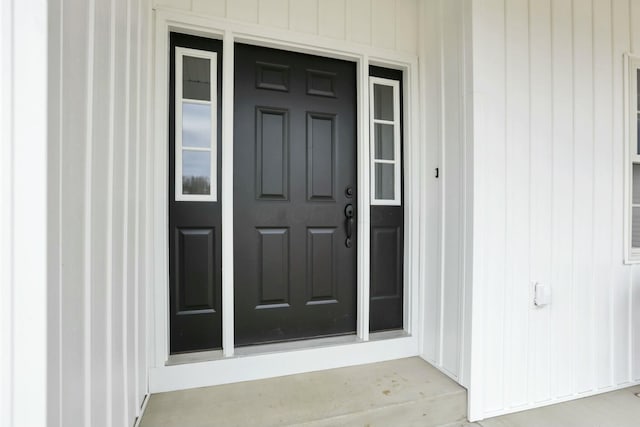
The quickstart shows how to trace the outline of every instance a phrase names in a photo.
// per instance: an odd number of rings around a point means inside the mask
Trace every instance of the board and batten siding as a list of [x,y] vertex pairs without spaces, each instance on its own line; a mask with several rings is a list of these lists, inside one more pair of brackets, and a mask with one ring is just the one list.
[[[474,420],[562,401],[638,383],[640,375],[640,267],[623,264],[623,215],[625,124],[623,53],[640,53],[640,2],[625,0],[476,0],[472,1],[474,154],[473,330],[469,417]],[[533,285],[536,281],[551,288],[551,304],[537,309],[533,304]]]
[[49,65],[48,242],[49,263],[48,326],[48,426],[131,426],[139,414],[147,388],[146,282],[148,275],[149,207],[150,169],[147,121],[150,56],[151,4],[145,0],[56,0],[48,2]]
[[421,3],[419,45],[423,134],[423,178],[422,185],[424,197],[420,211],[425,218],[421,254],[424,318],[423,358],[463,385],[468,386],[470,354],[470,308],[472,220],[472,129],[470,23],[470,2],[466,0],[426,0]]
[[344,40],[379,48],[411,53],[417,53],[418,0],[153,0],[154,7],[167,8],[193,12],[201,15],[227,19],[245,23],[257,24],[266,28],[275,28],[310,34],[337,40]]

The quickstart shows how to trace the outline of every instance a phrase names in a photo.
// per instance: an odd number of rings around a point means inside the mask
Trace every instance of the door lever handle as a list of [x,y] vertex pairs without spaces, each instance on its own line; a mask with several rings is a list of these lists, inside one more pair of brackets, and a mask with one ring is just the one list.
[[352,204],[348,204],[345,208],[345,218],[346,236],[345,245],[348,249],[352,247],[352,240],[351,238],[353,233],[354,223],[355,222],[354,217],[354,209]]

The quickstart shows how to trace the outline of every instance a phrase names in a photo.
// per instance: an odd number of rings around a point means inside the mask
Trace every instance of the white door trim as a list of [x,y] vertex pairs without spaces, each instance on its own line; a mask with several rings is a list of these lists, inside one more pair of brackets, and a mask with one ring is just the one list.
[[[153,274],[150,281],[148,332],[153,336],[150,350],[150,392],[165,390],[219,384],[222,378],[229,382],[260,378],[416,355],[420,353],[419,301],[420,287],[418,283],[420,225],[418,220],[419,190],[417,125],[418,103],[418,63],[417,56],[330,39],[170,10],[155,9],[154,106],[153,138],[154,184],[152,199],[153,212]],[[264,355],[234,356],[233,269],[233,224],[233,58],[235,42],[246,42],[263,46],[354,61],[357,65],[358,199],[357,243],[358,247],[357,284],[358,305],[357,338],[353,343]],[[168,180],[168,133],[166,124],[168,107],[169,33],[174,30],[223,40],[222,127],[222,191],[222,252],[223,358],[219,360],[167,367],[169,355],[168,206],[167,184]],[[404,337],[369,342],[369,233],[370,229],[369,152],[368,69],[370,64],[398,68],[404,70],[404,163],[405,203],[404,328],[407,333]],[[252,360],[264,370],[245,370],[246,359]],[[329,354],[331,361],[320,360]]]

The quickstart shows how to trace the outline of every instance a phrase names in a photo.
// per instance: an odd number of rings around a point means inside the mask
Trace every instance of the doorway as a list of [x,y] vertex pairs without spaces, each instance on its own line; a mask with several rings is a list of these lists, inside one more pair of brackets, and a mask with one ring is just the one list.
[[243,44],[235,44],[234,138],[234,247],[235,343],[240,346],[356,333],[357,254],[356,235],[357,201],[356,64],[352,62]]

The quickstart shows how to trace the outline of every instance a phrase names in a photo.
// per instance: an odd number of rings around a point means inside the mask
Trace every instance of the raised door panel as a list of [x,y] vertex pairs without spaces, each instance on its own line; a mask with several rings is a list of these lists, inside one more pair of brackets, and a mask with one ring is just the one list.
[[332,97],[336,97],[335,89],[337,76],[335,73],[310,69],[307,69],[307,94],[312,95]]
[[307,191],[309,200],[335,200],[334,194],[335,180],[335,149],[336,135],[335,116],[329,114],[309,113],[307,120]]
[[394,226],[373,226],[371,232],[371,296],[372,300],[386,298],[397,298],[401,294],[402,260],[400,227]]
[[289,166],[288,161],[289,146],[288,127],[288,111],[281,109],[265,108],[259,107],[256,111],[256,186],[258,199],[265,199],[284,200],[288,199],[289,180],[288,175]]
[[256,72],[256,88],[263,89],[277,90],[286,92],[289,91],[290,81],[290,67],[282,64],[275,64],[258,61],[255,66]]
[[178,304],[178,315],[206,311],[214,311],[215,303],[215,244],[215,229],[178,229],[177,274],[178,279],[176,285]]
[[287,228],[278,228],[276,229],[266,228],[257,230],[259,237],[259,266],[260,270],[258,283],[260,300],[257,309],[274,308],[279,307],[288,306],[289,294],[289,234]]
[[307,236],[307,268],[309,295],[307,305],[320,304],[337,303],[336,286],[336,252],[335,248],[336,242],[336,228],[309,228]]

